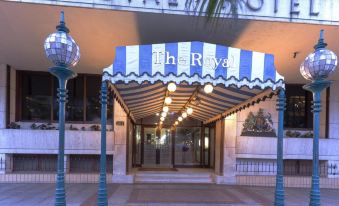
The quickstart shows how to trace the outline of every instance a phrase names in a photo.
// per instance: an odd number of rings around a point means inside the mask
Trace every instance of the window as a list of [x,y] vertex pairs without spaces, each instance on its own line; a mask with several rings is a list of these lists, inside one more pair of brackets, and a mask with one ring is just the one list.
[[[58,121],[59,103],[58,104],[57,89],[59,87],[57,78],[46,72],[33,72],[22,71],[18,72],[19,84],[18,89],[19,99],[18,101],[20,105],[19,119],[25,121]],[[99,123],[101,118],[100,90],[101,90],[101,75],[91,75],[79,74],[76,78],[69,80],[67,84],[68,96],[67,100],[65,117],[67,122],[86,122]],[[108,95],[107,118],[111,124],[113,106],[112,105],[112,95]]]
[[286,85],[286,108],[284,120],[284,126],[287,128],[302,128],[306,129],[309,128],[313,128],[313,115],[311,111],[312,99],[312,93],[307,91],[302,88],[302,85]]
[[35,73],[29,75],[25,73],[22,77],[21,81],[21,85],[22,91],[21,89],[22,99],[21,104],[22,116],[22,120],[50,120],[51,118],[52,89],[52,77],[46,73],[35,72]]
[[88,76],[86,79],[86,88],[87,92],[86,96],[87,100],[86,110],[87,108],[86,117],[87,121],[100,121],[101,115],[100,111],[101,111],[100,97],[101,85],[101,78],[97,76]]
[[[86,75],[85,80],[86,78],[86,102],[85,100],[86,106],[86,121],[89,122],[100,122],[101,116],[101,105],[100,101],[101,81],[101,76],[97,75]],[[112,116],[113,102],[112,100],[113,98],[111,93],[108,93],[107,102],[107,115],[108,123],[112,123]]]

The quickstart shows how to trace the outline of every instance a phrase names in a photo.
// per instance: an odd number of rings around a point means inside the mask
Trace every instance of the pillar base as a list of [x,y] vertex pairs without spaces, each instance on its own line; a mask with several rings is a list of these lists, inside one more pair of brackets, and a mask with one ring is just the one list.
[[13,155],[11,154],[0,154],[0,174],[4,174],[11,173],[13,170]]

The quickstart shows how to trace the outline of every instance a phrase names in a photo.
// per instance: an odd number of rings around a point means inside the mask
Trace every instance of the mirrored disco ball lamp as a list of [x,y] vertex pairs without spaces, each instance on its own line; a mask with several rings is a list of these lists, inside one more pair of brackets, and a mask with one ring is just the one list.
[[329,50],[325,48],[328,44],[324,43],[324,37],[323,30],[321,30],[320,34],[320,38],[318,44],[314,46],[315,50],[315,51],[307,56],[304,61],[301,65],[300,68],[300,72],[305,79],[313,81],[322,80],[326,79],[327,77],[335,71],[338,62],[336,54],[330,50]]

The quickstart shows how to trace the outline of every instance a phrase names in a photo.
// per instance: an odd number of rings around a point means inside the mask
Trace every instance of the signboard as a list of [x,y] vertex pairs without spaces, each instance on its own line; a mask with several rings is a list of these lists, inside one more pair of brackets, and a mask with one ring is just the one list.
[[116,121],[116,125],[119,126],[124,126],[124,121]]

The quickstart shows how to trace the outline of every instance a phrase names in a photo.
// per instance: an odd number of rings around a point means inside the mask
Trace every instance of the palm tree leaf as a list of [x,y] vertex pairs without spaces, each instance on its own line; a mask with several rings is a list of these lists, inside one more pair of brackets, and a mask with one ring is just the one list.
[[[218,19],[222,13],[223,14],[229,15],[236,18],[238,17],[238,8],[241,8],[241,2],[244,0],[186,0],[186,9],[190,10],[193,9],[194,13],[198,13],[198,15],[206,15],[207,19],[208,20],[212,20],[210,19],[215,18]],[[229,13],[226,13],[227,10],[226,7],[229,7]]]

